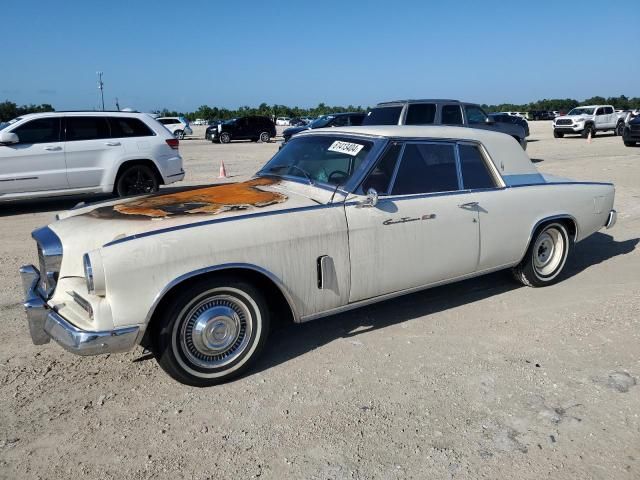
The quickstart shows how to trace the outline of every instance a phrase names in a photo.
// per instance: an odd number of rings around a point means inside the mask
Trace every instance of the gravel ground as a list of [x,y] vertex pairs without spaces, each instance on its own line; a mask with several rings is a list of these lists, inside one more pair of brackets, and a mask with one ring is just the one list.
[[[26,327],[18,269],[21,264],[38,262],[30,231],[51,221],[58,211],[73,206],[78,199],[0,205],[0,322],[4,325],[0,353],[0,477],[15,479],[153,479],[290,478],[323,479],[487,478],[640,479],[640,315],[640,148],[625,148],[618,136],[598,135],[591,144],[580,138],[552,139],[550,122],[532,122],[529,152],[541,171],[582,180],[613,181],[617,187],[618,224],[576,245],[561,283],[545,289],[520,288],[505,272],[423,292],[307,324],[284,327],[273,332],[263,357],[251,372],[230,384],[198,390],[173,382],[141,348],[126,354],[82,358],[71,355],[54,344],[32,346]],[[215,183],[221,158],[233,180],[246,179],[279,148],[277,143],[215,145],[196,138],[180,142],[189,184]]]

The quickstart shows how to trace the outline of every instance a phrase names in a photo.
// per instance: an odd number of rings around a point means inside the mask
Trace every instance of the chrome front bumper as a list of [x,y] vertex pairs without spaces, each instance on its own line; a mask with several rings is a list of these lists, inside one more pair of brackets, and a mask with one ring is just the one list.
[[617,219],[617,214],[616,210],[611,210],[609,213],[605,227],[608,229],[612,228],[616,223]]
[[47,344],[52,338],[67,351],[80,355],[93,355],[126,351],[134,348],[139,332],[139,327],[129,327],[105,331],[89,331],[80,329],[70,323],[49,306],[39,292],[37,287],[40,276],[39,270],[32,265],[27,265],[20,268],[20,272],[25,296],[24,306],[27,316],[29,328],[32,340],[35,345]]

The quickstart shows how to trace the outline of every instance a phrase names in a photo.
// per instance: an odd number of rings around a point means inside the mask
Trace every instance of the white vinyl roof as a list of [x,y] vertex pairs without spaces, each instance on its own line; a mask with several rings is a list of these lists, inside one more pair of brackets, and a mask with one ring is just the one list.
[[324,128],[304,131],[295,136],[322,134],[353,134],[387,138],[409,138],[447,140],[468,140],[478,142],[484,146],[496,167],[502,176],[539,174],[535,166],[517,141],[512,137],[506,134],[489,130],[450,126],[433,126],[393,125],[391,126],[365,126]]

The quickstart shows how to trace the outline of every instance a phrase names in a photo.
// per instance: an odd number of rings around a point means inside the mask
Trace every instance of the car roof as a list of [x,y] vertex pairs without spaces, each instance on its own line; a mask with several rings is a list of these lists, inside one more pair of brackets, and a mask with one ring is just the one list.
[[531,174],[538,174],[538,171],[518,142],[509,135],[496,131],[464,127],[448,126],[380,125],[372,126],[337,127],[306,130],[295,136],[300,138],[310,135],[337,134],[368,136],[382,138],[388,138],[438,140],[466,140],[478,142],[484,145],[496,167],[503,176]]
[[30,118],[42,116],[61,115],[68,115],[73,116],[77,115],[92,116],[102,116],[106,115],[113,116],[120,116],[118,115],[127,116],[138,116],[143,115],[151,117],[151,115],[147,113],[141,112],[110,111],[51,111],[49,112],[38,112],[21,115],[19,115],[19,118]]
[[465,103],[467,102],[462,102],[458,100],[450,99],[404,99],[402,100],[397,100],[391,101],[381,102],[376,105],[377,107],[397,104],[416,103]]
[[354,115],[366,115],[366,113],[362,112],[339,112],[335,113],[329,113],[321,116],[335,116]]

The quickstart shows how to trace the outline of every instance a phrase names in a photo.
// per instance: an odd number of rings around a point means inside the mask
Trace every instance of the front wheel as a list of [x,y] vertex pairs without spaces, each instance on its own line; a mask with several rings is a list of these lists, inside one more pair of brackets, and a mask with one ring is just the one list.
[[590,134],[591,138],[592,138],[596,136],[596,131],[593,125],[587,125],[584,129],[581,134],[582,138],[588,138]]
[[230,133],[224,132],[220,134],[219,139],[220,143],[221,143],[225,144],[230,143],[231,139]]
[[522,262],[512,270],[514,277],[524,285],[532,287],[542,287],[555,283],[564,267],[573,242],[565,226],[561,223],[550,223],[539,229],[534,236]]
[[560,132],[554,131],[554,138],[562,138],[564,137],[564,133],[562,132]]
[[133,195],[137,195],[156,192],[158,189],[158,179],[153,169],[146,165],[134,165],[127,168],[120,175],[116,182],[115,193],[120,197]]
[[628,147],[633,147],[637,144],[636,143],[635,141],[631,141],[623,140],[624,145]]
[[250,284],[230,276],[222,276],[215,279],[204,279],[177,294],[153,327],[153,350],[159,365],[173,378],[183,384],[200,387],[210,386],[225,382],[245,371],[259,355],[266,341],[269,329],[269,314],[266,302],[260,291]]

